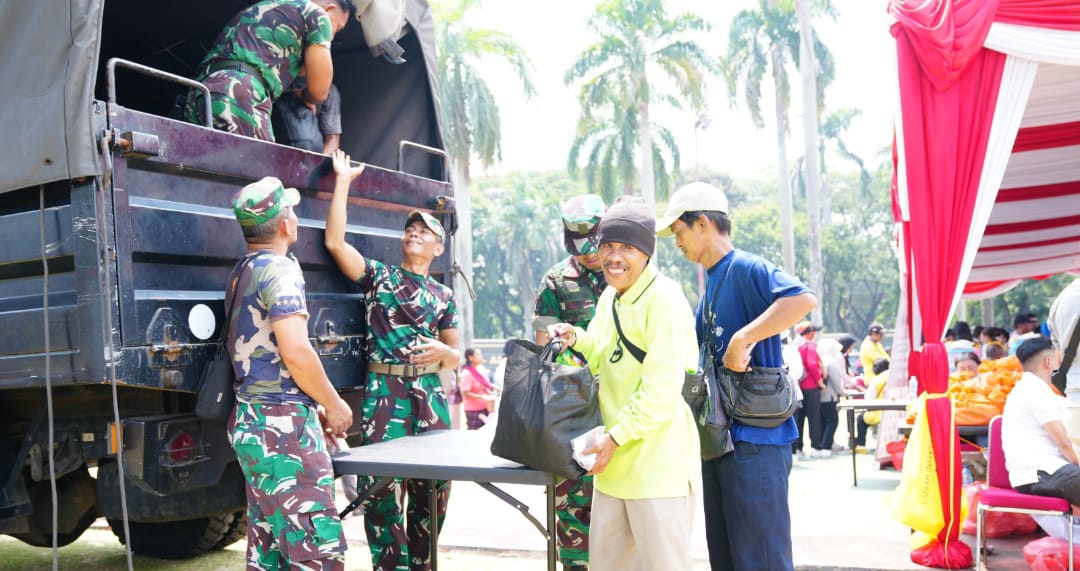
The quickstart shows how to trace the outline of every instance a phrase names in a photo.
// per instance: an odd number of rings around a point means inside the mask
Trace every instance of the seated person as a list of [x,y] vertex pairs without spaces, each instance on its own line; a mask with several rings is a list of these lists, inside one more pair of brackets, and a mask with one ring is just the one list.
[[1024,373],[1007,398],[1002,418],[1002,445],[1012,486],[1021,493],[1064,498],[1074,505],[1080,504],[1080,460],[1066,430],[1069,415],[1066,398],[1055,393],[1050,384],[1052,372],[1060,365],[1060,354],[1047,337],[1037,337],[1024,341],[1017,349],[1016,356],[1021,362]]
[[984,360],[994,360],[1006,357],[1008,356],[1008,352],[1002,344],[998,342],[991,342],[983,346],[983,356]]
[[954,362],[954,372],[965,375],[968,378],[975,378],[978,374],[978,368],[980,364],[980,358],[973,352],[966,352],[959,355]]
[[[873,365],[872,374],[867,380],[866,399],[873,399],[880,400],[884,398],[886,385],[888,384],[888,372],[890,361],[885,358],[878,358]],[[881,421],[882,411],[876,410],[863,412],[857,420],[856,447],[864,447],[869,426],[877,425]]]

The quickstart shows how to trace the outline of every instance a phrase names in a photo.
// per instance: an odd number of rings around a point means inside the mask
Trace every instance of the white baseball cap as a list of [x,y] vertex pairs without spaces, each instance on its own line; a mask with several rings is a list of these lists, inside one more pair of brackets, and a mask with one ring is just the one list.
[[672,235],[671,225],[682,215],[686,212],[705,211],[717,211],[727,213],[728,209],[728,199],[722,190],[710,184],[702,182],[693,182],[683,186],[676,190],[669,200],[665,214],[656,221],[656,236],[663,237]]

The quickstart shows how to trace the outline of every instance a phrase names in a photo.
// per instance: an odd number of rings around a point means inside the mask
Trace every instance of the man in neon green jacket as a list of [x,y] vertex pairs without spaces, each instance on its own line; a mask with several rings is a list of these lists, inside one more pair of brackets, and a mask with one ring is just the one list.
[[565,324],[551,325],[550,334],[584,355],[592,370],[602,378],[598,400],[607,432],[598,444],[584,452],[598,454],[590,473],[595,475],[592,519],[590,533],[590,563],[596,569],[688,569],[692,566],[689,544],[696,496],[701,486],[700,453],[694,418],[680,394],[686,371],[697,369],[698,352],[692,312],[679,284],[661,274],[649,263],[655,248],[655,218],[641,198],[620,197],[605,214],[598,227],[601,263],[608,286],[597,302],[596,315],[586,330]]

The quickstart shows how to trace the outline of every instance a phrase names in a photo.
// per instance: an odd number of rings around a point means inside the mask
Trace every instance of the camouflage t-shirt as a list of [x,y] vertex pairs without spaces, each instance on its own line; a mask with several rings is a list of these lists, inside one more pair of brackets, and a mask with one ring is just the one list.
[[272,403],[302,403],[315,404],[313,400],[296,385],[281,357],[272,328],[272,322],[296,315],[308,316],[305,295],[305,284],[300,267],[294,258],[263,251],[254,251],[247,254],[234,268],[227,283],[226,308],[232,308],[235,294],[242,295],[230,320],[227,347],[232,358],[236,379],[234,386],[238,399],[249,402]]
[[440,330],[457,328],[457,310],[452,290],[431,277],[412,273],[399,266],[388,265],[377,260],[367,259],[365,273],[357,282],[364,291],[368,323],[366,349],[368,360],[386,363],[408,363],[412,346],[418,342],[419,335],[437,339]]
[[286,86],[292,85],[299,75],[305,48],[312,45],[330,46],[333,35],[333,26],[329,17],[323,9],[308,0],[263,0],[238,13],[220,33],[213,48],[207,53],[202,63],[203,73],[200,79],[204,79],[209,65],[218,60],[232,60],[245,63],[257,70],[266,86],[272,100],[277,100]]
[[580,327],[587,327],[595,313],[596,302],[606,286],[602,271],[590,271],[581,266],[574,257],[570,256],[553,266],[541,281],[535,304],[533,323],[534,330],[539,331],[552,324],[563,322]]

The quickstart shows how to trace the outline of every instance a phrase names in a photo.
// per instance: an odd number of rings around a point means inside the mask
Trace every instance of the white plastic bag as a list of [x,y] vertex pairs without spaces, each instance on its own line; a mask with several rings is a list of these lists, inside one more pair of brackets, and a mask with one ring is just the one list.
[[581,435],[572,439],[571,444],[573,452],[573,458],[579,465],[587,471],[591,469],[595,463],[597,455],[595,453],[585,454],[582,452],[597,445],[605,434],[605,427],[602,425],[596,427]]

